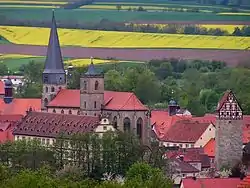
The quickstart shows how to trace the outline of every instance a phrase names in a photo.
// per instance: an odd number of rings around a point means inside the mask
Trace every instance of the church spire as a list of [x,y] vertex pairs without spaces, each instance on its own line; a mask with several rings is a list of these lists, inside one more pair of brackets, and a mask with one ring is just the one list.
[[46,59],[44,73],[65,73],[61,52],[60,46],[59,39],[58,35],[56,22],[54,14],[54,10],[53,9],[52,16],[52,23],[50,33],[49,42],[47,50],[47,54]]

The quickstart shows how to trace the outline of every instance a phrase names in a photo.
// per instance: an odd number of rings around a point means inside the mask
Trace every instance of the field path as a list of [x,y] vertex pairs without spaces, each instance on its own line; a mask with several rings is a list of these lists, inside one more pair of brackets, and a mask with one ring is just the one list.
[[[79,58],[88,58],[92,56],[96,58],[100,58],[104,59],[109,58],[115,58],[121,60],[130,60],[147,61],[153,59],[171,58],[192,59],[215,60],[225,61],[229,66],[235,66],[239,63],[248,61],[250,64],[250,50],[220,50],[184,49],[132,49],[98,48],[94,48],[72,47],[62,47],[62,53],[64,57]],[[45,56],[47,47],[45,46],[20,45],[10,44],[0,45],[0,54],[21,54],[26,55]]]

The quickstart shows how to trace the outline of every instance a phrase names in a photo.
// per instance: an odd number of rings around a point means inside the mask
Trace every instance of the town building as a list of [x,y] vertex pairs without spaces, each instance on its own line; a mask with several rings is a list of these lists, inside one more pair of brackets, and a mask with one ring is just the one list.
[[239,104],[236,97],[233,92],[229,89],[223,96],[219,102],[217,108],[216,130],[216,134],[215,138],[216,142],[215,153],[215,159],[216,169],[220,169],[223,167],[232,167],[236,164],[241,161],[242,154],[243,136],[243,118],[242,109]]
[[97,71],[92,60],[86,73],[82,74],[80,81],[80,90],[75,90],[67,89],[67,83],[58,36],[56,23],[54,14],[53,12],[52,22],[45,66],[43,73],[43,88],[41,106],[41,110],[45,112],[65,114],[70,114],[100,117],[106,116],[115,128],[121,131],[126,131],[135,133],[145,144],[149,144],[151,127],[150,124],[150,112],[148,108],[142,104],[138,98],[131,92],[125,92],[105,91],[104,86],[104,74]]

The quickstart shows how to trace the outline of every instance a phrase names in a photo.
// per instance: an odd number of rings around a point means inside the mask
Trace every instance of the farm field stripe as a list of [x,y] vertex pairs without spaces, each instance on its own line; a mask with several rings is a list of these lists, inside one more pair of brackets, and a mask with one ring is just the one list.
[[[105,31],[91,30],[69,29],[59,29],[58,31],[60,39],[60,44],[63,46],[95,47],[110,48],[165,48],[208,49],[231,49],[248,50],[250,45],[250,37],[222,36],[193,35],[173,34],[142,33],[134,32],[125,32]],[[49,28],[24,27],[8,26],[0,26],[0,35],[12,43],[17,44],[40,45],[47,45],[48,41],[49,33]]]
[[[121,60],[138,61],[148,61],[152,59],[174,58],[189,59],[217,60],[221,61],[225,61],[228,65],[233,66],[239,65],[237,63],[248,61],[250,57],[250,51],[232,50],[210,50],[198,49],[194,50],[190,49],[163,49],[159,50],[151,49],[125,49],[93,48],[71,47],[62,47],[62,53],[64,57],[75,58],[75,59],[84,58],[88,58],[92,56],[96,58],[104,59],[113,58]],[[0,45],[0,54],[19,54],[39,56],[46,56],[47,46],[18,45],[9,44],[7,45]]]

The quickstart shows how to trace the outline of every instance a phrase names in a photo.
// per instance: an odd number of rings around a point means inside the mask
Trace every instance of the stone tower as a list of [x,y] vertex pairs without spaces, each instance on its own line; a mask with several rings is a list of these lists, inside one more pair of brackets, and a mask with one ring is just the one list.
[[223,96],[219,102],[217,108],[216,131],[216,135],[215,139],[216,145],[215,151],[216,155],[215,158],[215,162],[217,170],[219,170],[224,167],[233,167],[236,163],[240,161],[242,156],[242,147],[243,143],[242,139],[243,125],[243,117],[242,110],[233,92],[229,89]]
[[91,59],[91,63],[88,68],[88,70],[85,74],[81,76],[80,81],[80,106],[81,114],[84,115],[93,116],[97,116],[101,115],[103,106],[104,104],[104,74],[100,73],[97,72],[94,66],[92,58]]
[[57,30],[56,22],[54,14],[54,10],[53,12],[52,17],[52,23],[50,33],[49,42],[47,50],[46,62],[45,63],[45,68],[43,72],[43,82],[42,103],[42,110],[47,110],[46,105],[55,97],[59,90],[66,87],[66,76],[64,68],[63,63],[61,52],[58,35]]
[[5,92],[4,98],[4,102],[7,104],[11,103],[13,99],[13,85],[10,78],[8,76],[8,78],[5,82],[4,88]]

